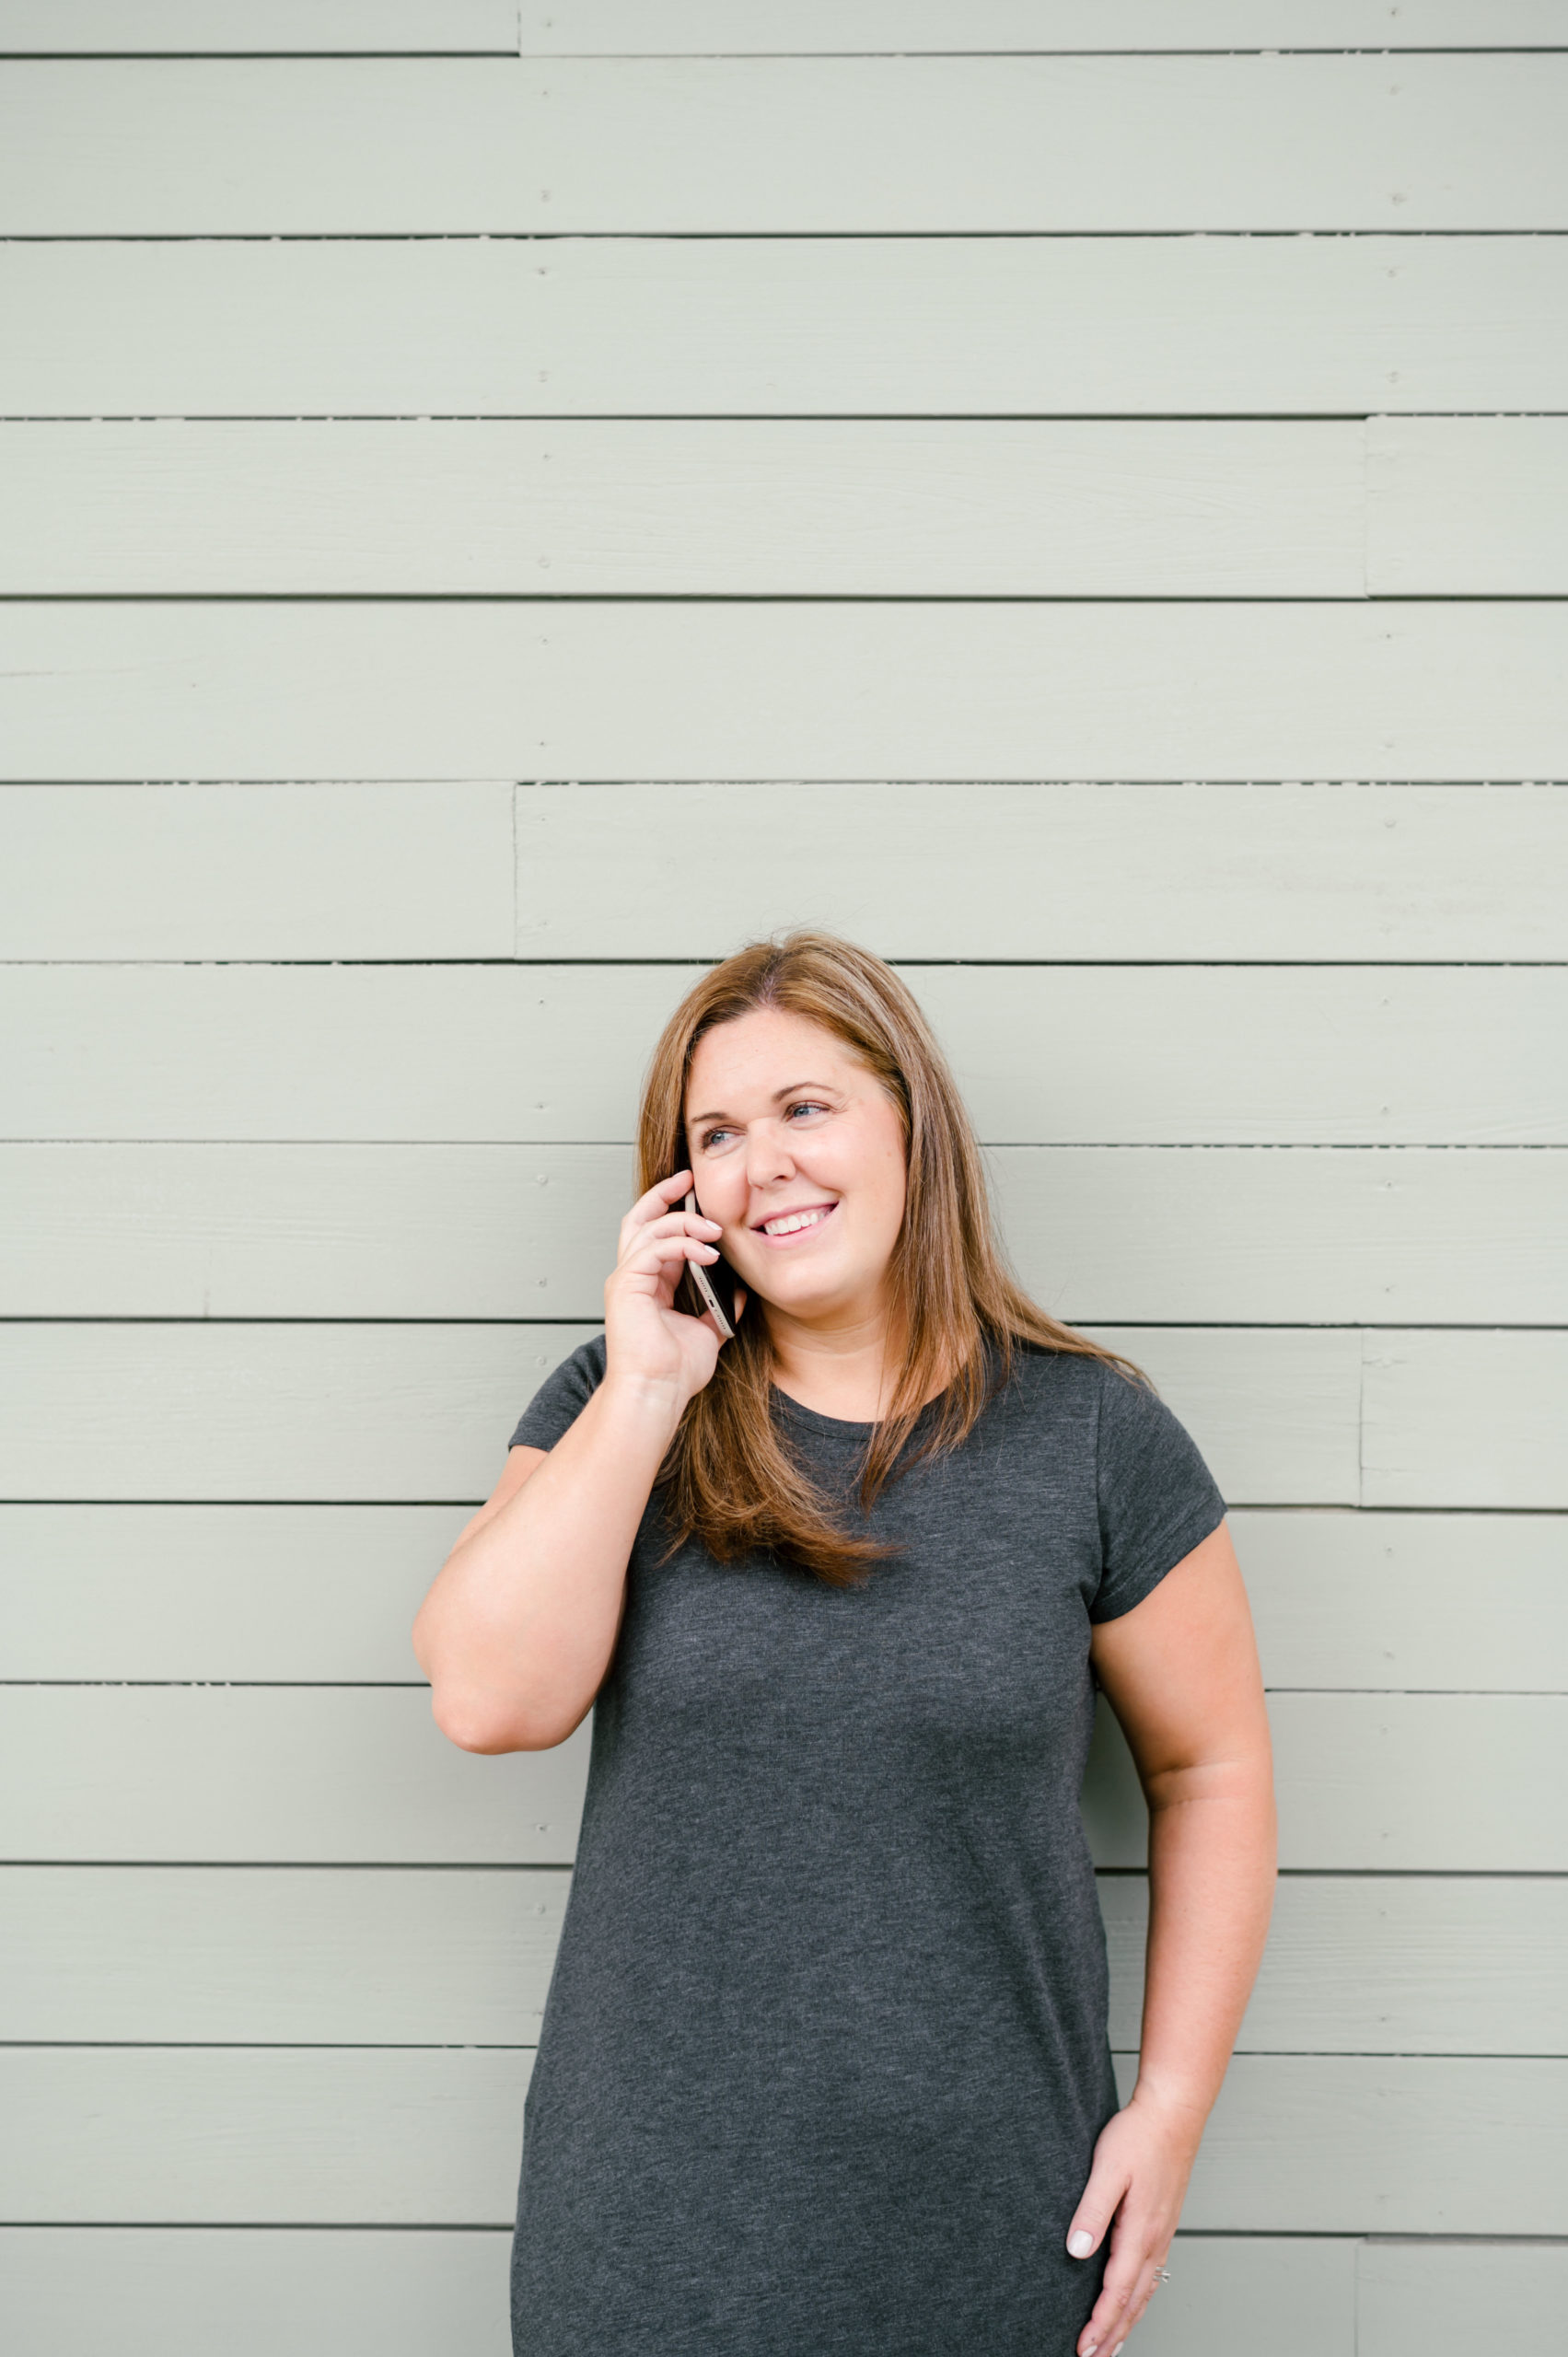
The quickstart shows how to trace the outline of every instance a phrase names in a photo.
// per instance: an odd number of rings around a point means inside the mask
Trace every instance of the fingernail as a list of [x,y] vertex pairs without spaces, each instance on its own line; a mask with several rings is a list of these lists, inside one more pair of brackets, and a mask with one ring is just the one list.
[[1080,2258],[1087,2256],[1094,2248],[1094,2238],[1087,2230],[1078,2229],[1071,2235],[1068,2247],[1072,2255]]
[[1112,2353],[1112,2357],[1120,2357],[1120,2353],[1126,2344],[1124,2340],[1116,2344]]

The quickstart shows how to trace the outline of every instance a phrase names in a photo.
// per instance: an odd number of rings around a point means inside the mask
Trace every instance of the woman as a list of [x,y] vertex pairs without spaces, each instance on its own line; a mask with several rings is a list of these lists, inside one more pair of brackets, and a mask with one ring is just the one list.
[[[1274,1873],[1269,1737],[1249,1615],[1218,1491],[1191,1437],[1131,1364],[1042,1314],[1004,1271],[968,1117],[913,998],[881,959],[809,931],[745,948],[701,979],[666,1027],[643,1090],[638,1189],[605,1290],[606,1329],[550,1376],[518,1422],[503,1477],[443,1566],[414,1627],[438,1725],[464,1749],[493,1753],[559,1744],[597,1703],[580,1851],[530,2090],[511,2273],[518,2357],[1113,2357],[1159,2281],[1202,2127],[1220,2084],[1265,1938]],[[1108,2050],[1106,1950],[1078,1802],[1098,1683],[1125,1728],[1150,1806],[1150,1925],[1140,2073],[1120,2109]],[[724,1260],[734,1278],[734,1339],[675,1305],[684,1267]]]

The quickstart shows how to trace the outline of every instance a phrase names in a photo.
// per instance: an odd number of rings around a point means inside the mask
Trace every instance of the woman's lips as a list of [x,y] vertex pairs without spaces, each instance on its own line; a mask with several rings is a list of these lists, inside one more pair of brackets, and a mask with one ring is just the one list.
[[[800,1245],[821,1233],[828,1224],[836,1205],[801,1205],[800,1211],[821,1211],[822,1216],[801,1227],[782,1235],[769,1235],[760,1225],[751,1231],[761,1244],[773,1249],[785,1248]],[[789,1215],[781,1213],[774,1217]]]

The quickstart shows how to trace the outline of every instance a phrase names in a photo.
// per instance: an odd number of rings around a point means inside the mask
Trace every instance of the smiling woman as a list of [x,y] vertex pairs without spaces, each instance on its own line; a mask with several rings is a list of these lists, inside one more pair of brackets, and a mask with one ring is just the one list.
[[[1005,1271],[966,1110],[912,997],[885,962],[830,935],[802,933],[740,950],[700,981],[665,1028],[642,1092],[639,1186],[605,1290],[606,1329],[551,1376],[517,1424],[505,1474],[443,1566],[414,1627],[439,1725],[470,1750],[552,1746],[596,1713],[579,1856],[528,2096],[511,2273],[514,2345],[529,2357],[827,2357],[828,2351],[1111,2357],[1160,2282],[1191,2165],[1253,1980],[1271,1910],[1274,1840],[1268,1735],[1251,1624],[1218,1490],[1191,1437],[1136,1368],[1041,1312]],[[1078,1801],[1098,1684],[1125,1727],[1150,1805],[1151,1926],[1140,2075],[1120,2109],[1107,2035],[1107,1953]],[[684,1271],[726,1260],[733,1282],[734,1335],[679,1306]]]

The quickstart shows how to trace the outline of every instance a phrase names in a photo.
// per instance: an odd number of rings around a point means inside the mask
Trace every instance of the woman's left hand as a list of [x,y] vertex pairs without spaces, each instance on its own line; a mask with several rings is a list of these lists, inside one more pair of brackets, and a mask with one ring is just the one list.
[[1140,2319],[1156,2287],[1156,2270],[1165,2265],[1204,2123],[1192,2108],[1137,2092],[1107,2124],[1097,2140],[1091,2172],[1068,2231],[1068,2250],[1078,2259],[1091,2256],[1110,2228],[1111,2239],[1100,2295],[1076,2344],[1077,2357],[1112,2356]]

